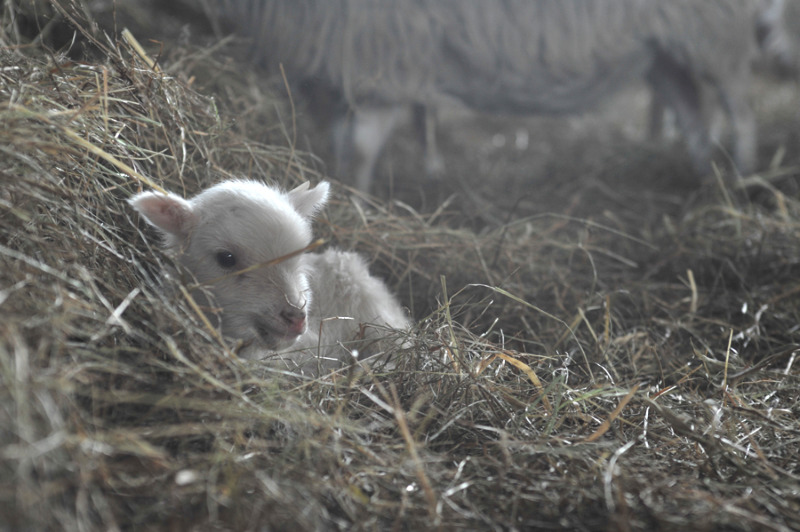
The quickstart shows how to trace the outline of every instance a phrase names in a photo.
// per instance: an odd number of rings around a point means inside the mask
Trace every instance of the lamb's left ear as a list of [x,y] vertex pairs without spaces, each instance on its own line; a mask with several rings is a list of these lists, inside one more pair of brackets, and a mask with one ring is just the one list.
[[309,183],[305,182],[287,193],[288,198],[298,212],[298,213],[307,218],[311,218],[327,203],[330,187],[329,183],[323,181],[313,188],[309,188]]
[[129,204],[134,208],[151,224],[167,235],[171,235],[180,238],[186,237],[194,227],[196,223],[196,217],[190,202],[174,194],[165,194],[154,192],[143,192],[129,199]]

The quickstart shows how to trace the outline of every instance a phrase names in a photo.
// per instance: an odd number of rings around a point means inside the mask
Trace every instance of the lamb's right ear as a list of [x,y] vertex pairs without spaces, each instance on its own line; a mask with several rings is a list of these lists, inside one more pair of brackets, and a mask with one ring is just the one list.
[[287,193],[288,198],[298,212],[303,216],[307,218],[313,217],[327,202],[329,194],[330,186],[328,182],[323,181],[313,188],[309,188],[309,183],[305,182]]
[[129,199],[129,204],[141,214],[149,223],[168,235],[172,235],[181,238],[186,237],[194,227],[196,223],[196,216],[190,203],[184,199],[171,193],[165,194],[154,192],[143,192]]

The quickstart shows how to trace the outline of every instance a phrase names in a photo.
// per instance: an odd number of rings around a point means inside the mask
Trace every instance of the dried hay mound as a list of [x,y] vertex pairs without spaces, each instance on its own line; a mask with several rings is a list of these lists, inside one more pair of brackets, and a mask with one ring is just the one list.
[[[228,175],[253,175],[288,186],[320,177],[291,146],[292,131],[265,107],[290,117],[289,106],[274,101],[233,121],[232,114],[260,98],[231,82],[220,102],[193,89],[193,65],[215,61],[214,54],[188,49],[180,59],[155,68],[128,40],[105,37],[73,3],[40,9],[74,25],[91,54],[80,61],[25,39],[7,10],[3,19],[0,124],[0,379],[0,530],[199,529],[650,529],[790,530],[800,528],[800,375],[795,359],[800,343],[800,209],[796,169],[779,166],[734,188],[726,178],[699,191],[674,213],[637,219],[635,210],[577,216],[535,205],[543,214],[512,217],[504,226],[477,228],[454,202],[426,216],[397,204],[375,202],[368,210],[342,196],[317,229],[324,238],[368,254],[418,320],[410,349],[396,352],[397,368],[349,369],[308,382],[236,358],[182,295],[179,282],[158,273],[171,260],[152,244],[154,237],[124,202],[140,188],[163,187],[189,195]],[[509,208],[488,198],[494,218],[503,218]],[[274,144],[255,143],[251,138],[275,138]]]

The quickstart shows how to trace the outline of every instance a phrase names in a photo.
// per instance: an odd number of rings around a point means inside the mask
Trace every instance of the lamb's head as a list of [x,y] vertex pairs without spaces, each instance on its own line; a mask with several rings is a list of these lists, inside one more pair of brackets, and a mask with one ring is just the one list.
[[308,246],[312,240],[311,221],[314,215],[327,201],[329,186],[325,181],[311,189],[306,183],[286,193],[253,181],[228,181],[209,188],[188,201],[176,195],[151,192],[139,193],[129,203],[163,234],[165,245],[175,253],[179,260],[214,296],[216,305],[220,307],[223,334],[268,349],[282,349],[290,346],[307,328],[307,314],[311,304],[311,299],[304,256],[300,254],[274,264],[251,268],[289,255]]

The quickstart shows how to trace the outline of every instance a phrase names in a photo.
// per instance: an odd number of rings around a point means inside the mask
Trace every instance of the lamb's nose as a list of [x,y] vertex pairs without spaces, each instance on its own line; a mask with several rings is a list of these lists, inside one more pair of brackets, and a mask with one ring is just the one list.
[[298,335],[305,332],[306,314],[303,310],[293,308],[291,309],[287,309],[281,312],[280,317],[286,322],[289,327],[290,332]]

